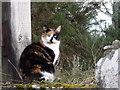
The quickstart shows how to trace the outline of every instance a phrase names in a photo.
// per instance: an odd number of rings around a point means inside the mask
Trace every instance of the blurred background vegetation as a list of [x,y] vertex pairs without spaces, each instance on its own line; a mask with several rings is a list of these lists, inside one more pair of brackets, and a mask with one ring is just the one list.
[[[57,2],[32,2],[31,5],[32,5],[31,10],[32,8],[32,40],[33,42],[37,42],[40,40],[42,31],[42,27],[43,25],[47,25],[50,27],[56,28],[58,25],[62,25],[61,38],[60,52],[60,57],[56,64],[56,73],[57,77],[56,81],[62,82],[73,83],[78,83],[84,79],[85,78],[90,77],[94,77],[94,71],[96,62],[103,56],[103,47],[106,45],[111,44],[112,41],[116,39],[120,39],[120,31],[115,29],[112,25],[107,26],[109,27],[104,27],[107,25],[104,23],[103,27],[101,24],[101,26],[99,25],[103,22],[102,20],[98,21],[96,17],[101,9],[102,8],[100,7],[105,5],[101,2],[92,2],[88,3],[82,2],[77,3],[73,2],[72,3],[68,2],[59,3]],[[100,26],[100,30],[90,28],[94,25]],[[92,21],[94,20],[95,22]]]

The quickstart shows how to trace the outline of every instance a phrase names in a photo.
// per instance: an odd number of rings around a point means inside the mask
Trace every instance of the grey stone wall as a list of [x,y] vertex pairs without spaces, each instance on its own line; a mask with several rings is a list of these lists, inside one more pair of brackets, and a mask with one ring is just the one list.
[[99,86],[103,88],[119,88],[119,70],[120,54],[120,41],[118,40],[114,40],[116,41],[113,41],[112,45],[105,46],[104,48],[106,51],[104,52],[105,56],[98,61],[96,65],[96,79],[98,86]]

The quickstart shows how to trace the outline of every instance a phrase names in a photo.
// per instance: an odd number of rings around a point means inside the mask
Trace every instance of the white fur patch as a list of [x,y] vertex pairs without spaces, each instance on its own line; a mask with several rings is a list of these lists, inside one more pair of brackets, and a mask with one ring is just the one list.
[[54,74],[47,72],[43,71],[45,72],[39,72],[44,76],[41,78],[45,78],[46,81],[52,82],[56,79],[55,78]]
[[57,41],[56,39],[56,43],[50,44],[46,43],[49,42],[44,38],[42,38],[43,42],[44,45],[49,48],[53,50],[55,55],[54,61],[53,64],[55,64],[59,56],[59,52],[60,54],[59,49],[60,41]]

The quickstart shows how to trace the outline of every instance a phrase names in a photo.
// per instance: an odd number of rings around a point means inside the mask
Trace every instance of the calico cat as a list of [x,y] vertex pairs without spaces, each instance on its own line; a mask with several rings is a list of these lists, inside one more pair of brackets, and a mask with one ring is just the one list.
[[46,26],[44,26],[43,29],[43,34],[42,34],[40,42],[34,43],[26,47],[22,53],[20,59],[20,74],[22,77],[25,83],[26,82],[30,82],[34,80],[40,80],[38,81],[45,80],[51,82],[53,82],[55,78],[55,72],[54,65],[57,59],[58,59],[59,53],[60,37],[61,26],[58,26],[57,29],[53,29],[49,28]]

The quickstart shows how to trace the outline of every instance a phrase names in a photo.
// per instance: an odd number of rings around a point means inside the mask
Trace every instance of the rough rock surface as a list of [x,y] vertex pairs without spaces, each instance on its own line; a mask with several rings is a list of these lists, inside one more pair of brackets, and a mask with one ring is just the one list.
[[113,41],[112,45],[105,46],[104,48],[106,51],[104,53],[104,57],[99,60],[96,65],[96,72],[95,70],[96,76],[96,81],[98,85],[99,86],[103,88],[119,88],[120,84],[119,86],[119,75],[118,71],[119,73],[119,68],[118,68],[120,64],[119,61],[120,63],[120,41],[118,40],[114,40],[116,41]]

